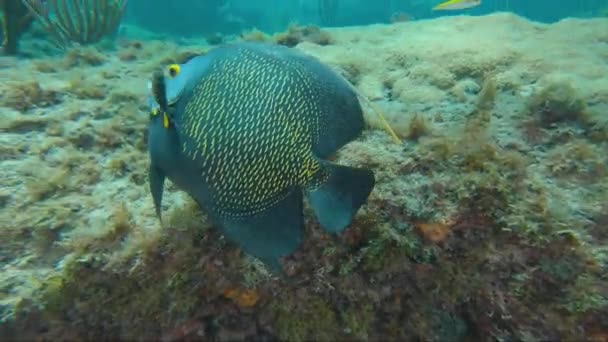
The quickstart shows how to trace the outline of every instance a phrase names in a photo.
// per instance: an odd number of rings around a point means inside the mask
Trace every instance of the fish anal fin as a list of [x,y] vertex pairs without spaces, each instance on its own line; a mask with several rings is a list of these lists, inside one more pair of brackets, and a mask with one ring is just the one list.
[[302,241],[304,228],[302,191],[298,189],[292,189],[285,197],[272,206],[259,213],[251,215],[234,218],[220,216],[221,226],[226,237],[236,243],[247,253],[262,260],[274,272],[280,274],[282,269],[280,259],[294,252],[300,245]]

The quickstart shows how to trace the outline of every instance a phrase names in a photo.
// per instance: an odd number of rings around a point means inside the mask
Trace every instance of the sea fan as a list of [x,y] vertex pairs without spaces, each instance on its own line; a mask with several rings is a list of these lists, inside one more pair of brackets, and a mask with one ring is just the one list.
[[84,45],[96,43],[105,37],[114,33],[118,26],[125,10],[128,0],[22,0],[50,36],[52,42],[59,48],[65,48],[75,43]]

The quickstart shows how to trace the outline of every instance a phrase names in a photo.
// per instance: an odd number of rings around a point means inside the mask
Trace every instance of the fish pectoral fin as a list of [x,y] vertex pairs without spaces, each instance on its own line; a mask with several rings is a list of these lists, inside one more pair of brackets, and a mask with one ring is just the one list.
[[274,205],[257,214],[231,219],[225,218],[221,219],[221,226],[226,237],[240,245],[245,252],[262,260],[276,274],[282,274],[280,258],[293,253],[300,245],[302,241],[304,228],[302,191],[294,188],[287,196]]
[[161,208],[163,193],[165,177],[164,173],[159,169],[153,165],[151,165],[149,171],[149,176],[150,190],[153,198],[156,214],[162,225],[162,206]]
[[366,201],[374,186],[375,182],[374,174],[370,170],[343,166],[327,162],[323,162],[323,167],[329,174],[328,178],[320,186],[309,192],[309,196],[310,202],[321,225],[327,231],[333,233],[338,233],[344,230],[351,222],[356,213],[359,209]]

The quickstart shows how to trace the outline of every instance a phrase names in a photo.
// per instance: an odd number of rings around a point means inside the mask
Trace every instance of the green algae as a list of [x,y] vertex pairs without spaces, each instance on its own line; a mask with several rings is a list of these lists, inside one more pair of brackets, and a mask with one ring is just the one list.
[[[277,334],[279,338],[292,341],[307,341],[311,340],[322,341],[329,341],[334,339],[340,328],[336,321],[337,319],[334,311],[323,298],[312,296],[304,300],[297,298],[290,298],[277,302],[271,310],[275,313]],[[299,312],[294,316],[293,312]]]
[[589,312],[593,312],[600,309],[608,307],[608,293],[605,291],[604,286],[606,279],[599,278],[589,275],[580,275],[568,290],[561,302],[562,307],[571,314],[583,314]]
[[365,303],[360,305],[356,305],[344,311],[340,312],[341,319],[344,323],[346,332],[349,337],[358,340],[364,341],[369,339],[370,331],[372,329],[375,318],[375,311],[372,305],[368,303]]

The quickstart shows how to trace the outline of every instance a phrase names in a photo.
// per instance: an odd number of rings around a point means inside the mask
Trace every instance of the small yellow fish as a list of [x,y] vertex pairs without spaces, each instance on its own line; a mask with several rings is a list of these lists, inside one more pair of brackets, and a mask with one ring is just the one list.
[[433,10],[455,10],[466,9],[478,6],[481,4],[481,0],[449,0],[447,1],[442,3],[434,7]]

